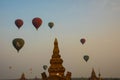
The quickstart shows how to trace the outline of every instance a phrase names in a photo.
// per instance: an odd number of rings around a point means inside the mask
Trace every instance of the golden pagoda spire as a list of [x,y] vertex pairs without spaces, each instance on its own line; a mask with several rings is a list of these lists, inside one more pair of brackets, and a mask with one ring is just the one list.
[[20,80],[26,80],[25,75],[26,74],[22,73]]
[[57,57],[54,55],[59,55],[60,58],[59,51],[59,50],[57,38],[56,37],[54,43],[53,56],[51,57]]
[[95,74],[94,67],[92,70],[91,77],[96,77],[96,72]]
[[41,73],[42,77],[42,80],[71,80],[71,72],[68,71],[65,77],[64,75],[65,69],[62,64],[63,63],[63,59],[62,61],[61,57],[59,53],[59,50],[57,38],[55,38],[54,43],[54,47],[52,56],[50,60],[50,65],[48,69],[49,74],[48,78],[45,72]]
[[98,79],[94,70],[94,68],[92,68],[91,77],[90,76],[89,80],[98,80]]
[[61,57],[59,53],[59,50],[57,38],[55,38],[54,45],[53,54],[51,59],[50,60],[50,64],[51,64],[48,70],[49,74],[49,76],[54,76],[55,75],[60,76],[64,76],[65,69],[62,64],[63,63],[63,59],[62,61]]
[[89,80],[103,80],[101,77],[100,71],[98,75],[100,77],[97,77],[95,72],[93,67],[91,74],[91,78],[90,76]]

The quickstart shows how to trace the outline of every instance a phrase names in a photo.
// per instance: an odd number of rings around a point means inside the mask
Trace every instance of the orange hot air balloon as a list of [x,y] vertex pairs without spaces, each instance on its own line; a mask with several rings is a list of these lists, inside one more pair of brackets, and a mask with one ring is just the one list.
[[54,25],[54,23],[53,22],[49,22],[48,25],[50,28],[51,30]]
[[33,17],[32,23],[36,29],[37,31],[38,29],[41,25],[42,23],[42,19],[38,17],[34,18]]
[[83,44],[84,44],[86,40],[83,38],[81,40],[80,38],[80,42]]
[[19,30],[21,28],[23,24],[23,20],[21,19],[16,19],[15,22],[15,24],[18,28]]

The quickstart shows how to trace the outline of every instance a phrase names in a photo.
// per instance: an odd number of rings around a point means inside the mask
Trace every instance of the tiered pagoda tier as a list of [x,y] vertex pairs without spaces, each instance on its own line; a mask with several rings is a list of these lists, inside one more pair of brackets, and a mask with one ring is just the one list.
[[61,60],[61,54],[60,56],[59,51],[58,42],[56,38],[55,37],[54,46],[53,53],[51,58],[50,61],[50,65],[48,69],[49,74],[48,78],[45,72],[42,73],[42,79],[45,80],[71,80],[71,72],[67,72],[66,76],[64,76],[65,69],[62,64],[63,62],[62,58]]

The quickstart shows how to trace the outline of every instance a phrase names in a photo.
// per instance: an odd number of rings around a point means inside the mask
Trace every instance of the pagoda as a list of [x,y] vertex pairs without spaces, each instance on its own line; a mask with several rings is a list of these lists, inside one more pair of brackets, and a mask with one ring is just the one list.
[[90,80],[104,80],[101,78],[101,74],[99,72],[99,75],[98,73],[99,77],[97,77],[95,72],[94,69],[92,69],[91,76],[89,79]]
[[54,46],[53,52],[52,56],[50,60],[50,65],[48,69],[49,74],[48,78],[45,72],[41,73],[42,77],[42,80],[71,80],[71,72],[67,72],[66,76],[64,76],[65,69],[62,64],[63,62],[62,58],[61,60],[61,54],[60,56],[59,51],[58,42],[56,38],[55,37]]
[[26,74],[22,73],[21,78],[18,80],[27,80],[25,77],[25,75]]

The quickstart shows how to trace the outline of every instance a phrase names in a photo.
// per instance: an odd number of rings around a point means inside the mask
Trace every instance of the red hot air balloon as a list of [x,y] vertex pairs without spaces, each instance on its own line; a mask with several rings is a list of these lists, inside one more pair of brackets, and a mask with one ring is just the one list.
[[37,31],[38,29],[41,25],[42,24],[42,20],[38,17],[37,17],[33,19],[32,22],[32,23],[36,29]]
[[18,28],[19,30],[21,28],[23,24],[23,20],[21,19],[16,19],[15,22],[15,24]]
[[79,41],[83,44],[84,44],[86,40],[83,38]]

